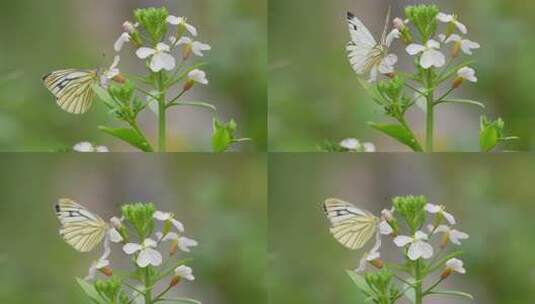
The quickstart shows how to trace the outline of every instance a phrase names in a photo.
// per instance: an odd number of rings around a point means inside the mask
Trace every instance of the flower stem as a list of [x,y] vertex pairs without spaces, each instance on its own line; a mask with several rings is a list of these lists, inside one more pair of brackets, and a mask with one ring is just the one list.
[[432,69],[427,70],[426,81],[427,90],[426,101],[427,106],[426,115],[426,152],[433,152],[433,143],[434,121],[434,94],[432,76]]
[[148,265],[145,269],[145,276],[144,280],[145,286],[145,291],[144,295],[145,299],[144,303],[147,304],[152,304],[152,290],[151,292],[152,284],[150,278],[150,270]]
[[161,152],[166,152],[166,100],[165,85],[163,80],[163,76],[162,72],[159,72],[158,83],[158,92],[159,90],[158,98],[158,102],[159,116],[158,114],[159,122],[159,138],[158,136],[159,150]]
[[419,260],[417,260],[414,265],[414,277],[416,281],[414,285],[415,295],[415,300],[414,304],[422,304],[423,302],[422,281],[421,264]]

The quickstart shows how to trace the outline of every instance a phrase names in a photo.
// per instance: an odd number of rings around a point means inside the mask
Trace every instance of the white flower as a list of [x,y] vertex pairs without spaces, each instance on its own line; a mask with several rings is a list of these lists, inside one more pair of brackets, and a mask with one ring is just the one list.
[[133,34],[137,27],[139,27],[139,23],[136,23],[134,24],[129,21],[127,21],[123,23],[123,29],[124,29],[126,33]]
[[114,50],[119,53],[122,49],[125,43],[128,43],[132,39],[131,35],[136,29],[139,25],[139,23],[132,24],[131,22],[127,21],[123,23],[123,27],[125,31],[120,36],[116,41],[114,44]]
[[95,152],[109,152],[109,150],[107,147],[103,146],[94,146],[92,143],[88,142],[83,142],[76,144],[73,148],[73,150],[76,152],[82,152],[86,153]]
[[437,67],[437,68],[441,67],[445,64],[446,60],[444,55],[439,51],[440,47],[440,43],[432,39],[430,39],[425,46],[418,44],[411,44],[407,46],[406,50],[409,55],[416,55],[422,53],[420,60],[420,64],[425,70],[433,66]]
[[103,242],[104,250],[103,254],[98,260],[93,262],[90,267],[89,270],[88,274],[85,278],[85,280],[90,280],[94,279],[96,275],[96,271],[99,270],[103,269],[109,266],[111,262],[107,259],[111,253],[111,249],[109,243],[109,239],[106,237]]
[[434,230],[434,234],[439,233],[444,233],[445,237],[446,237],[446,241],[448,240],[457,245],[461,245],[460,240],[469,238],[469,235],[463,232],[459,231],[455,229],[451,229],[451,227],[444,225],[440,225],[435,229],[430,230]]
[[461,38],[459,35],[455,34],[450,35],[447,39],[444,34],[440,34],[439,37],[440,40],[445,43],[449,43],[453,42],[458,43],[461,49],[465,54],[472,55],[472,49],[478,49],[480,48],[480,44],[476,42],[466,39]]
[[398,236],[394,239],[394,243],[399,247],[403,247],[410,244],[410,246],[407,254],[409,258],[414,261],[420,258],[428,259],[432,257],[433,253],[433,247],[426,242],[428,238],[427,234],[421,231],[417,231],[413,237],[405,236],[402,235]]
[[386,36],[385,41],[387,47],[390,47],[393,42],[395,39],[399,39],[401,37],[401,33],[400,33],[399,29],[395,28]]
[[187,47],[191,48],[191,51],[196,55],[202,57],[204,56],[203,52],[211,50],[211,46],[207,44],[197,41],[195,41],[188,37],[181,37],[177,42],[175,37],[170,37],[170,41],[174,44],[179,45],[184,45]]
[[464,68],[459,69],[457,73],[459,78],[465,79],[471,82],[475,82],[474,83],[478,81],[478,79],[475,74],[475,70],[471,68],[467,67],[462,67]]
[[408,19],[404,20],[398,17],[395,17],[392,22],[394,27],[395,28],[401,31],[402,29],[406,27],[406,26],[409,22],[409,20]]
[[156,211],[153,216],[156,219],[160,221],[170,221],[175,227],[179,232],[184,232],[184,227],[182,223],[175,219],[173,214],[171,213],[164,212],[160,211]]
[[352,152],[375,152],[375,145],[372,143],[363,143],[361,144],[357,139],[353,138],[349,138],[342,140],[339,144],[339,146],[343,148]]
[[190,267],[183,265],[176,267],[175,270],[175,275],[177,276],[188,280],[191,281],[195,280],[195,278],[193,275],[192,270]]
[[374,245],[371,249],[369,253],[365,253],[361,259],[359,263],[359,265],[357,269],[355,269],[355,272],[359,273],[365,271],[367,263],[375,260],[379,258],[380,258],[380,254],[379,250],[381,246],[381,238],[380,233],[376,233],[376,241]]
[[188,73],[188,78],[194,82],[199,83],[206,85],[208,84],[208,81],[206,77],[206,73],[203,71],[198,69],[194,69]]
[[123,246],[123,250],[126,254],[131,255],[139,252],[136,261],[137,265],[142,268],[149,266],[147,265],[158,266],[162,264],[162,255],[156,250],[157,244],[154,240],[148,238],[143,241],[143,244],[132,243],[128,243]]
[[397,55],[393,54],[388,54],[380,61],[378,65],[374,65],[371,69],[370,74],[370,82],[374,82],[377,80],[378,74],[378,73],[385,74],[389,74],[394,72],[395,68],[395,64],[397,63],[398,59]]
[[115,228],[111,228],[110,230],[109,228],[108,234],[110,241],[114,243],[119,243],[123,241],[124,240],[120,233]]
[[445,211],[445,207],[441,205],[427,204],[426,204],[424,208],[428,213],[433,214],[440,214],[447,220],[450,225],[454,225],[456,222],[454,216],[449,213]]
[[120,74],[120,71],[118,67],[120,60],[120,56],[116,55],[112,64],[109,68],[109,69],[105,71],[102,75],[100,80],[101,82],[101,86],[106,87],[107,87],[110,81],[111,80]]
[[197,29],[192,25],[187,23],[185,18],[183,17],[178,17],[171,15],[167,17],[167,22],[173,25],[184,26],[185,28],[191,35],[196,36],[197,36]]
[[447,269],[463,274],[467,273],[466,272],[463,261],[455,258],[454,258],[447,260],[446,265]]
[[162,232],[157,232],[156,234],[159,241],[172,241],[176,242],[177,245],[180,250],[184,252],[190,252],[190,247],[194,247],[198,245],[198,243],[196,240],[190,239],[186,237],[180,236],[174,232],[170,232],[168,233],[164,236]]
[[161,42],[157,44],[156,49],[145,47],[141,47],[136,51],[136,55],[141,59],[145,59],[151,57],[150,67],[153,72],[159,72],[163,69],[170,71],[174,69],[176,65],[175,59],[170,53],[170,47],[166,44]]
[[440,21],[444,23],[453,23],[458,29],[461,33],[466,34],[467,34],[467,30],[466,26],[458,21],[457,22],[457,18],[455,15],[447,14],[440,12],[437,16],[436,18]]

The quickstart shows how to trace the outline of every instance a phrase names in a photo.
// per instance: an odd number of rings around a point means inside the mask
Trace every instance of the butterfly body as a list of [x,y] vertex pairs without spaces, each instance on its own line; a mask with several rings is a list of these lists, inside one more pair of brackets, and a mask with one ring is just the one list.
[[323,205],[323,210],[330,223],[330,232],[340,244],[350,249],[360,249],[375,235],[379,219],[368,211],[360,209],[349,203],[338,199],[330,198],[325,201]]
[[97,84],[99,80],[99,74],[97,69],[65,69],[61,70],[55,71],[44,76],[43,81],[45,85],[56,98],[57,104],[64,110],[73,114],[82,114],[86,112],[90,109],[94,95],[93,89],[93,85]]
[[94,247],[100,243],[106,234],[108,229],[108,224],[105,222],[98,216],[90,212],[83,206],[69,199],[60,199],[58,203],[53,207],[62,226],[59,232],[62,238],[77,251],[84,252],[90,252]]

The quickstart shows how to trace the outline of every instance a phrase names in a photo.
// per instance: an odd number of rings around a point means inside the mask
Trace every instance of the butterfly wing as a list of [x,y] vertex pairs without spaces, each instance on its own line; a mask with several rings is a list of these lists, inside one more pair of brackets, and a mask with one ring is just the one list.
[[335,238],[344,246],[350,249],[360,249],[372,238],[375,233],[377,224],[377,218],[372,214],[364,210],[360,209],[349,203],[338,199],[331,198],[324,201],[323,208],[326,216],[331,224],[330,231]]
[[371,33],[357,17],[350,12],[347,12],[347,20],[351,39],[346,48],[351,66],[356,73],[360,75],[369,72],[377,57],[380,53],[377,47],[377,43]]
[[92,87],[98,79],[98,75],[97,70],[89,70],[67,69],[53,72],[43,77],[43,81],[45,85],[56,98],[57,104],[64,110],[73,114],[84,114],[91,106],[94,94]]
[[89,252],[98,244],[102,241],[106,233],[108,226],[101,218],[89,211],[79,204],[69,199],[61,199],[54,207],[57,216],[62,226],[60,230],[60,234],[65,241],[78,251],[83,252]]

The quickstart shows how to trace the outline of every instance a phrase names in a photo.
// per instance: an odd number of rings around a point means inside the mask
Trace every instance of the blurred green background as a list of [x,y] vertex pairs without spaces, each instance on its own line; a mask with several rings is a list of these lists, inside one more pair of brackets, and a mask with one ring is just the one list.
[[[265,0],[156,0],[152,1],[144,0],[50,0],[44,1],[21,0],[17,1],[0,1],[0,35],[3,41],[0,49],[0,151],[45,151],[68,147],[85,140],[107,145],[114,151],[128,151],[132,149],[97,130],[98,125],[118,125],[116,121],[107,115],[105,106],[96,103],[90,112],[82,116],[75,116],[62,111],[55,103],[53,96],[42,85],[41,76],[53,70],[64,68],[82,68],[109,67],[114,56],[113,45],[123,30],[122,25],[125,20],[132,20],[132,12],[135,8],[153,6],[166,6],[171,14],[188,17],[188,21],[198,27],[200,41],[208,43],[214,48],[203,59],[209,64],[204,67],[210,81],[209,86],[195,88],[183,100],[200,100],[212,103],[217,106],[219,119],[228,120],[235,117],[239,125],[239,136],[253,138],[253,143],[243,144],[238,148],[243,151],[266,151],[267,125],[266,66],[267,62],[267,5]],[[168,132],[169,149],[179,151],[211,151],[212,114],[203,109],[182,107],[169,112]],[[141,124],[154,143],[157,133],[157,119],[150,110],[141,115]],[[139,60],[125,49],[122,53],[121,69],[131,73],[141,68]]]
[[[336,303],[363,303],[364,299],[344,271],[357,268],[362,252],[345,249],[331,236],[320,205],[327,197],[336,197],[351,202],[376,214],[386,207],[391,207],[391,198],[401,195],[425,195],[430,203],[443,203],[457,219],[456,229],[467,232],[471,237],[460,246],[466,254],[461,258],[465,261],[466,275],[453,275],[444,283],[446,288],[462,290],[475,295],[474,303],[497,304],[530,304],[535,296],[535,235],[535,208],[532,183],[535,178],[535,156],[523,153],[494,155],[460,154],[436,154],[431,156],[372,154],[361,155],[301,154],[280,153],[269,158],[269,221],[269,286],[271,303],[315,304]],[[384,241],[381,253],[385,260],[392,261],[400,254],[391,241]],[[457,304],[470,302],[460,298],[430,297],[424,302],[428,304]]]
[[[384,26],[384,18],[388,5],[392,5],[392,17],[401,16],[402,8],[410,4],[436,3],[445,13],[458,13],[460,21],[467,25],[469,32],[468,38],[481,43],[481,49],[477,50],[472,57],[480,81],[476,84],[466,84],[451,96],[481,101],[486,104],[485,114],[493,118],[501,117],[505,120],[507,133],[520,136],[521,140],[508,144],[507,149],[518,150],[532,150],[535,146],[534,120],[535,106],[533,94],[535,59],[531,51],[535,46],[533,32],[535,21],[532,17],[535,12],[535,2],[515,0],[509,1],[493,0],[401,1],[373,0],[270,0],[268,13],[269,27],[269,139],[269,149],[273,151],[315,151],[317,145],[327,139],[337,141],[349,137],[356,137],[364,141],[373,141],[379,151],[407,151],[405,147],[366,126],[367,121],[386,122],[381,110],[369,97],[360,85],[346,58],[345,45],[350,40],[345,19],[348,10],[358,16],[378,39]],[[436,151],[479,151],[478,131],[481,108],[462,105],[449,105],[437,108],[436,129]],[[421,139],[425,130],[423,112],[417,107],[409,113],[410,124],[418,131],[417,136]],[[400,56],[400,62],[409,63],[408,58],[398,42],[392,50]]]
[[[85,277],[90,263],[101,255],[101,247],[89,254],[79,254],[58,236],[59,223],[51,207],[59,198],[66,197],[76,200],[106,220],[115,215],[119,215],[121,205],[128,202],[147,201],[154,202],[159,210],[174,212],[186,229],[186,235],[199,241],[199,246],[194,248],[191,253],[181,255],[195,259],[190,264],[196,277],[195,282],[184,282],[174,290],[175,295],[192,297],[205,303],[224,304],[245,303],[266,303],[265,287],[266,235],[267,231],[266,206],[266,160],[263,155],[241,154],[228,154],[217,156],[193,154],[182,154],[178,156],[113,155],[33,154],[21,154],[4,154],[0,161],[0,182],[3,199],[0,206],[0,303],[20,304],[35,303],[89,303],[76,283],[75,277]],[[124,264],[125,256],[118,246],[112,245],[111,265]]]

